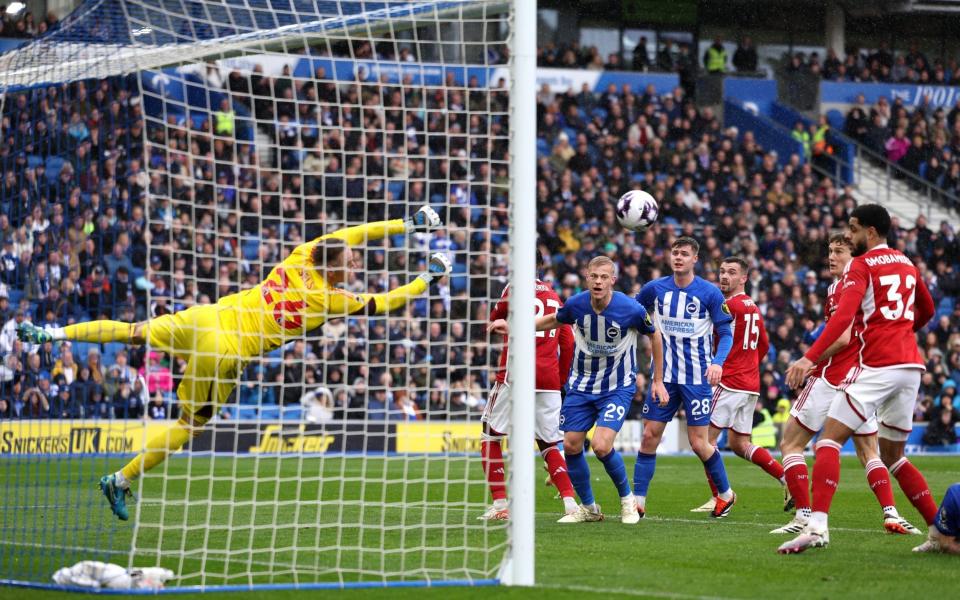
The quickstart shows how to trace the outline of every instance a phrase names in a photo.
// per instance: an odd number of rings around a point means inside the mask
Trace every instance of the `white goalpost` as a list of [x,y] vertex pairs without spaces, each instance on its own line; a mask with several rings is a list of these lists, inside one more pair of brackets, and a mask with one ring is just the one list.
[[[32,131],[5,125],[24,161],[14,166],[59,188],[39,210],[85,223],[67,244],[93,244],[111,279],[130,284],[129,297],[85,305],[77,319],[140,321],[181,313],[254,288],[263,290],[265,307],[250,319],[273,318],[284,335],[262,333],[255,339],[233,315],[189,326],[190,351],[154,344],[76,342],[65,348],[80,363],[101,355],[103,396],[125,393],[119,375],[131,373],[130,387],[144,403],[145,417],[99,412],[95,403],[59,418],[0,422],[0,584],[47,588],[54,570],[84,560],[111,562],[126,568],[163,567],[175,572],[167,587],[205,591],[449,585],[535,584],[534,324],[524,298],[534,299],[536,236],[536,2],[520,0],[86,0],[57,30],[0,58],[0,112],[17,122],[33,103],[71,135],[63,145],[39,145]],[[480,418],[502,346],[486,332],[487,316],[506,285],[511,286],[510,365],[513,411],[507,465],[511,521],[480,521],[490,499],[479,458]],[[320,235],[384,220],[394,224],[349,241],[352,265],[337,293],[365,307],[308,331],[311,308],[287,298],[313,290],[294,254]],[[100,477],[117,471],[186,412],[210,411],[210,421],[183,446],[133,482],[129,521],[118,521],[96,487]],[[436,252],[451,260],[452,274],[386,308],[371,299],[416,281]],[[176,393],[183,380],[231,392],[215,406]],[[402,227],[423,206],[433,207],[444,224],[437,229]],[[16,228],[28,215],[12,214]]]

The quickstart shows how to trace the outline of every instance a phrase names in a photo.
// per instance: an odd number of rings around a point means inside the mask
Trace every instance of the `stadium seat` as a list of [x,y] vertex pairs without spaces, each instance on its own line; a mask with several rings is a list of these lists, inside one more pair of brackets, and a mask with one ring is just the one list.
[[47,180],[52,183],[57,179],[66,161],[65,159],[59,156],[49,156],[45,162],[45,172]]
[[281,413],[281,407],[277,406],[265,406],[260,408],[259,414],[261,419],[268,420],[279,420]]
[[303,409],[299,406],[293,406],[289,407],[282,407],[282,420],[302,420],[303,416]]
[[254,420],[258,418],[258,407],[254,406],[243,406],[239,407],[236,407],[236,418],[242,420]]
[[247,239],[241,243],[241,250],[243,259],[249,261],[253,261],[257,259],[260,245],[258,239]]
[[388,191],[392,196],[393,201],[399,201],[405,199],[406,181],[390,181],[388,184]]

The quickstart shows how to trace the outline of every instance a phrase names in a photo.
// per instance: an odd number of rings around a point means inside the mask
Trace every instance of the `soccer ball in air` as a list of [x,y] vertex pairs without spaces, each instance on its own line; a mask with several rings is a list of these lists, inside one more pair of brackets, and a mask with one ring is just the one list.
[[641,190],[632,190],[627,192],[618,200],[616,208],[616,215],[619,222],[626,229],[639,232],[645,231],[656,221],[659,211],[657,201],[648,193]]

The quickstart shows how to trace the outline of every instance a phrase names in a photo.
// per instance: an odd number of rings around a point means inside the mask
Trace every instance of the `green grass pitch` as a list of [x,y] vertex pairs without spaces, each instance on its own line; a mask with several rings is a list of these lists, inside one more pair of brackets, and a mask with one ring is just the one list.
[[[739,500],[730,517],[719,522],[688,510],[704,502],[708,493],[700,462],[692,457],[660,457],[648,500],[648,518],[635,527],[619,524],[617,495],[598,461],[590,459],[595,493],[611,519],[601,523],[562,525],[555,523],[561,505],[550,488],[537,485],[537,589],[473,588],[250,592],[239,598],[279,600],[297,599],[323,593],[341,598],[462,598],[581,597],[740,598],[953,597],[960,589],[960,557],[913,555],[909,549],[924,539],[919,536],[890,536],[882,530],[879,509],[856,458],[844,458],[840,487],[831,515],[831,547],[794,556],[778,556],[774,548],[786,538],[767,533],[790,518],[782,509],[781,488],[757,467],[731,456],[724,458]],[[477,459],[413,458],[236,459],[178,458],[169,461],[167,477],[152,474],[146,479],[136,544],[146,558],[159,547],[161,562],[184,576],[181,585],[198,584],[202,572],[209,583],[245,583],[250,572],[256,582],[295,580],[295,572],[309,572],[308,580],[337,580],[331,570],[338,565],[348,570],[347,579],[372,579],[362,572],[418,570],[424,575],[444,566],[467,574],[494,570],[502,550],[486,553],[479,548],[504,544],[503,526],[476,527],[471,513],[468,528],[444,525],[465,523],[462,510],[444,503],[451,490],[437,481],[445,475],[462,487],[454,493],[480,504],[485,491]],[[27,567],[30,579],[46,580],[55,568],[86,558],[61,547],[68,538],[81,546],[124,550],[132,540],[133,524],[113,521],[94,488],[97,474],[116,461],[96,460],[7,459],[0,461],[0,479],[4,486],[0,571],[5,578]],[[960,479],[960,459],[953,457],[915,457],[938,501],[948,485]],[[77,595],[0,587],[0,598],[39,600]],[[896,488],[900,512],[919,527],[923,525],[919,516]],[[423,544],[464,547],[448,554],[409,548]],[[45,508],[28,511],[14,508],[26,499]],[[165,483],[169,501],[161,505],[157,500]],[[163,522],[162,542],[154,525]],[[252,554],[236,550],[249,547],[258,549]],[[404,507],[404,496],[418,508]],[[210,550],[205,558],[199,549],[205,544]],[[125,553],[114,559],[124,564]]]

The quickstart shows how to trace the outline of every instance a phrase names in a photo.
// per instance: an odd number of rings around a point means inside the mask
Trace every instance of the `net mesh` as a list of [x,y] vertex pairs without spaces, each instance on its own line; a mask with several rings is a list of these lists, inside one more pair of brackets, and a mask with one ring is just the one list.
[[[84,3],[57,31],[0,60],[5,115],[16,117],[33,103],[57,120],[47,127],[67,133],[42,147],[11,120],[4,124],[14,162],[21,154],[54,193],[41,206],[42,218],[79,227],[87,235],[64,239],[100,257],[116,256],[127,295],[112,294],[78,315],[78,320],[107,317],[131,322],[178,314],[255,287],[303,243],[346,226],[410,217],[423,204],[435,208],[446,226],[429,233],[392,234],[356,245],[356,265],[344,284],[346,295],[382,294],[415,280],[433,252],[445,253],[454,265],[451,277],[384,315],[355,314],[307,332],[300,326],[262,356],[237,350],[244,342],[218,318],[191,325],[191,351],[170,351],[174,343],[137,346],[74,343],[69,351],[82,363],[93,348],[109,377],[118,361],[135,371],[131,389],[146,401],[147,419],[90,420],[89,410],[51,421],[8,426],[15,439],[59,440],[65,446],[38,458],[25,442],[2,463],[5,476],[0,578],[45,582],[56,568],[86,559],[171,568],[179,586],[417,580],[485,580],[495,577],[507,545],[505,527],[476,520],[488,501],[481,469],[471,455],[479,449],[480,417],[498,351],[485,332],[488,311],[507,283],[509,13],[503,1],[444,2],[104,0]],[[116,522],[95,489],[99,476],[114,471],[180,415],[196,414],[203,401],[175,391],[187,379],[229,390],[228,400],[210,407],[211,421],[186,447],[136,481],[130,523]],[[11,220],[25,221],[11,200],[24,183],[3,189]],[[282,326],[297,318],[296,308],[284,307],[275,314]],[[213,372],[196,366],[197,357],[215,360]]]

